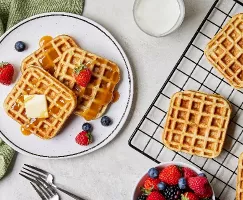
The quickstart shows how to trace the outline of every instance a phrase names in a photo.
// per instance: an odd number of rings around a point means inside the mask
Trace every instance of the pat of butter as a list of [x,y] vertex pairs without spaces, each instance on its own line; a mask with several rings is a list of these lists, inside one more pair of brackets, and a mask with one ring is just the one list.
[[49,117],[48,113],[46,97],[45,95],[24,95],[24,102],[25,106],[26,114],[28,118],[47,118]]

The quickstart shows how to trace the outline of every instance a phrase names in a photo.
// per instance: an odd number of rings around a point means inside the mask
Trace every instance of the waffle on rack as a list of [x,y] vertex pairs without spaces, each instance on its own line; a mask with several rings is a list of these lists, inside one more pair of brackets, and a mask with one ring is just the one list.
[[171,99],[170,106],[168,113],[163,135],[163,142],[165,146],[172,150],[184,152],[194,155],[210,158],[217,157],[221,152],[224,143],[229,122],[231,113],[231,107],[228,101],[227,101],[222,97],[218,95],[210,95],[205,93],[194,91],[183,91],[174,94]]
[[205,50],[205,54],[207,58],[210,62],[228,81],[233,87],[238,88],[243,88],[243,14],[238,14],[233,16],[231,20],[227,23],[219,33],[215,35],[213,39],[209,42]]
[[242,153],[239,158],[238,165],[237,181],[236,194],[236,200],[242,200],[243,198],[243,153]]
[[[58,80],[62,82],[75,92],[78,98],[78,104],[76,109],[75,114],[83,117],[87,120],[92,120],[97,118],[101,116],[105,111],[109,103],[112,101],[114,89],[120,79],[120,74],[119,67],[114,63],[106,59],[86,51],[79,48],[71,48],[64,53],[56,70],[54,75]],[[81,87],[77,85],[73,73],[74,68],[80,64],[84,64],[91,70],[92,74],[91,80],[86,88]]]
[[41,47],[23,60],[21,68],[21,71],[24,72],[26,68],[33,65],[36,66],[41,66],[47,71],[52,74],[53,74],[61,58],[61,57],[66,50],[72,47],[77,47],[77,45],[71,37],[66,35],[59,35]]
[[[37,67],[28,67],[24,72],[19,80],[14,87],[5,100],[4,105],[5,110],[8,115],[20,124],[25,133],[32,133],[38,136],[43,139],[50,139],[57,135],[58,132],[61,128],[67,119],[72,113],[76,106],[77,100],[75,95],[72,91],[49,74],[49,73],[42,69]],[[24,95],[30,95],[32,94],[44,94],[47,98],[49,117],[45,119],[28,119],[25,113],[24,99]]]

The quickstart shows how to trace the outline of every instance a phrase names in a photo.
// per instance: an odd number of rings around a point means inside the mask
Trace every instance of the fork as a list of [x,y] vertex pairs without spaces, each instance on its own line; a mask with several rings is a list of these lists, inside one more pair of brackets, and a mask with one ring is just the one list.
[[52,189],[48,188],[50,187],[45,187],[43,184],[39,183],[40,184],[35,184],[31,182],[30,182],[32,186],[38,194],[42,200],[59,200],[59,197],[56,191]]
[[41,169],[27,164],[23,164],[26,166],[22,168],[25,170],[21,170],[21,173],[19,173],[20,175],[29,180],[37,184],[39,183],[37,182],[45,182],[50,186],[66,194],[74,199],[79,200],[84,200],[84,199],[77,196],[69,192],[64,189],[61,188],[53,183],[54,179],[54,177],[52,174]]

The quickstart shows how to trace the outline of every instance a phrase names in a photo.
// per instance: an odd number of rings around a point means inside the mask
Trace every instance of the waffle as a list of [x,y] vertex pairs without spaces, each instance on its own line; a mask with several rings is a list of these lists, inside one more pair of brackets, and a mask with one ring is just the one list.
[[76,47],[77,45],[71,37],[66,35],[60,35],[53,39],[52,40],[41,47],[36,51],[24,59],[21,66],[21,70],[23,73],[25,69],[30,66],[41,66],[47,71],[52,74],[54,74],[54,72],[61,58],[61,57],[66,50],[72,47]]
[[[114,89],[120,79],[120,72],[118,66],[114,63],[106,59],[86,51],[79,48],[71,48],[64,53],[57,68],[54,75],[58,80],[62,82],[67,86],[74,91],[78,98],[78,104],[76,109],[75,114],[81,116],[87,120],[92,120],[97,118],[101,116],[105,111],[109,103],[112,101]],[[86,88],[78,86],[73,75],[73,69],[80,64],[84,64],[91,70],[92,74],[91,80]]]
[[[30,67],[25,70],[23,74],[5,100],[4,105],[5,110],[7,114],[21,125],[21,129],[23,133],[27,135],[32,133],[38,136],[43,139],[50,139],[57,135],[58,132],[61,128],[67,119],[75,109],[77,101],[75,94],[68,88],[53,77],[49,73],[42,69],[37,67]],[[25,113],[24,100],[24,95],[30,95],[32,94],[43,94],[46,96],[48,107],[49,117],[44,119],[28,119]]]
[[237,183],[236,194],[236,200],[243,200],[243,153],[242,153],[239,158],[238,165]]
[[176,93],[172,96],[163,135],[163,142],[165,146],[172,150],[177,151],[185,152],[190,154],[204,157],[211,158],[217,157],[220,153],[222,149],[224,143],[229,122],[231,113],[231,107],[228,101],[227,101],[222,97],[218,95],[210,95],[205,93],[194,91],[184,91]]
[[219,33],[215,35],[213,39],[207,45],[205,50],[205,54],[210,63],[216,68],[233,87],[237,88],[243,88],[243,14],[237,14],[229,21]]

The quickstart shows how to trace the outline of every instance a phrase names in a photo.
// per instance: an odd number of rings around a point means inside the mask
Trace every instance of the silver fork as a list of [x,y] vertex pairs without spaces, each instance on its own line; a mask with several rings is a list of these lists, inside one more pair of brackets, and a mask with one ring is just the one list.
[[22,168],[25,170],[21,170],[21,173],[18,173],[22,176],[35,183],[36,183],[37,180],[37,183],[42,181],[42,183],[45,182],[50,186],[64,193],[77,200],[84,200],[84,199],[77,196],[69,192],[64,189],[61,188],[55,184],[54,183],[54,176],[50,173],[36,167],[27,164],[23,164],[26,166]]
[[42,200],[59,200],[59,197],[56,191],[53,190],[48,187],[46,187],[42,184],[41,183],[39,184],[35,184],[31,182],[30,182],[33,187],[38,194]]

